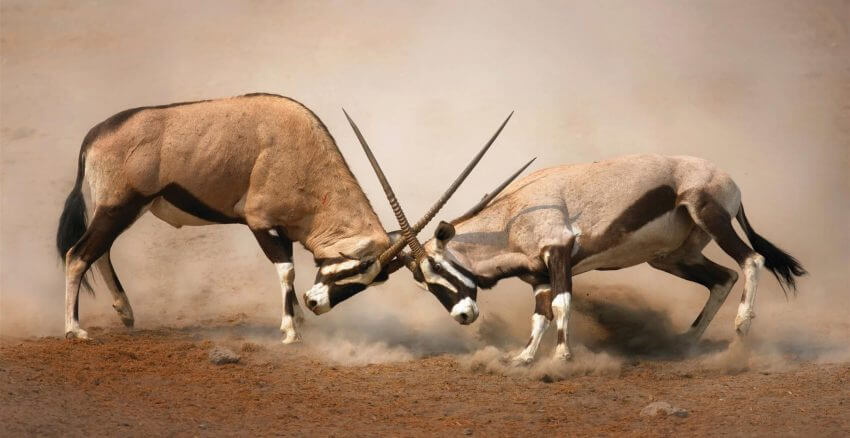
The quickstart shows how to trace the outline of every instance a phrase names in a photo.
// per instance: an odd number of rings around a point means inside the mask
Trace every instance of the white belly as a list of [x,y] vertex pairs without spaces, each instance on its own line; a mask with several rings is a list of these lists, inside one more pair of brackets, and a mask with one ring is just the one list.
[[[665,255],[679,248],[684,242],[693,228],[694,224],[687,215],[678,209],[667,213],[648,223],[636,231],[624,235],[622,241],[600,253],[594,254],[584,259],[574,268],[573,273],[576,274],[597,269],[613,269],[629,267],[649,261]],[[581,241],[579,236],[579,246]]]

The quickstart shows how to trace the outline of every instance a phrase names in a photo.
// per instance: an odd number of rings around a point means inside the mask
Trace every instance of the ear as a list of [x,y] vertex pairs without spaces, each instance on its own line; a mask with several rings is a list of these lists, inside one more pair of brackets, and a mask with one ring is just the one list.
[[445,244],[447,241],[455,236],[455,229],[453,225],[442,220],[435,231],[435,238],[442,243]]

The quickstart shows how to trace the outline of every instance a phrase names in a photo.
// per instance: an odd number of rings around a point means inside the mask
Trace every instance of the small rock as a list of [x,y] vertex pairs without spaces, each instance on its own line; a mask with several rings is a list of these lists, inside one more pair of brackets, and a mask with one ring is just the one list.
[[683,418],[687,417],[689,414],[687,410],[673,406],[669,403],[661,401],[657,401],[649,404],[641,410],[640,415],[646,417],[653,417],[661,415],[666,416],[671,415]]
[[550,375],[548,374],[544,374],[540,379],[542,382],[547,383],[552,383],[554,382],[554,378]]
[[464,435],[471,435],[473,434],[473,430],[470,428],[468,428],[463,431]]
[[209,358],[210,362],[217,365],[221,365],[234,363],[238,363],[241,357],[231,350],[226,348],[220,347],[216,347],[211,350],[209,354]]

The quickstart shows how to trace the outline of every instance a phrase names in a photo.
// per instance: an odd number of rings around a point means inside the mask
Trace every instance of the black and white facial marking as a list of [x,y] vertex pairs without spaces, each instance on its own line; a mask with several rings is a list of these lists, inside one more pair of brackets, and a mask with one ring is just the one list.
[[458,264],[446,249],[446,244],[455,234],[454,226],[442,221],[435,232],[436,244],[436,249],[419,263],[421,278],[417,275],[417,281],[437,298],[450,313],[455,320],[462,324],[470,324],[476,320],[479,314],[478,306],[475,301],[477,297],[477,286],[474,280],[475,276]]
[[345,257],[340,257],[320,260],[316,260],[319,267],[313,287],[304,294],[304,301],[307,307],[316,314],[323,314],[339,303],[363,290],[370,285],[383,283],[388,277],[386,270],[382,270],[379,263],[373,258],[360,259]]

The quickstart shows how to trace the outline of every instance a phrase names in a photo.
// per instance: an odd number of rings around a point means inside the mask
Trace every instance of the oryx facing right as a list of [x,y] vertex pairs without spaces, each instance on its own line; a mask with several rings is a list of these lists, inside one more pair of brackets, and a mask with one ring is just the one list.
[[[684,336],[694,341],[702,335],[739,277],[737,273],[706,258],[701,251],[712,239],[739,264],[745,275],[744,289],[734,326],[741,336],[747,333],[754,315],[754,303],[760,268],[767,267],[784,287],[796,291],[795,277],[807,274],[798,261],[756,233],[747,220],[738,187],[728,175],[704,159],[682,156],[632,155],[598,162],[545,168],[512,183],[531,161],[461,217],[450,222],[440,222],[434,238],[422,245],[411,231],[404,233],[412,252],[406,265],[413,266],[414,276],[447,307],[458,322],[469,325],[478,317],[477,287],[491,288],[501,279],[516,276],[533,286],[535,301],[530,340],[515,360],[523,364],[533,360],[543,335],[554,318],[557,328],[556,358],[569,359],[569,318],[573,276],[592,270],[615,270],[648,262],[652,267],[705,286],[709,291],[708,301]],[[402,211],[375,160],[372,166],[384,185],[393,208]],[[736,218],[752,244],[750,248],[736,233],[730,220]],[[365,153],[373,156],[364,139],[360,138]],[[464,312],[456,311],[460,303],[466,303]],[[404,232],[407,222],[399,221]]]
[[[294,289],[293,241],[298,241],[312,253],[319,268],[313,287],[304,295],[307,306],[318,315],[372,284],[386,280],[388,275],[402,266],[396,255],[404,246],[404,240],[391,241],[324,124],[309,109],[294,100],[278,95],[255,93],[232,98],[136,108],[120,112],[91,128],[80,147],[76,182],[65,203],[56,235],[57,251],[65,263],[65,333],[68,338],[89,338],[79,323],[79,290],[91,265],[97,266],[113,298],[113,306],[126,326],[133,326],[135,320],[128,298],[114,270],[109,253],[114,240],[148,210],[174,227],[220,223],[247,225],[278,272],[282,295],[283,313],[281,325],[284,344],[300,340],[294,318],[299,307]],[[498,136],[503,124],[420,222],[420,229],[442,207]],[[90,188],[87,203],[83,188]]]

